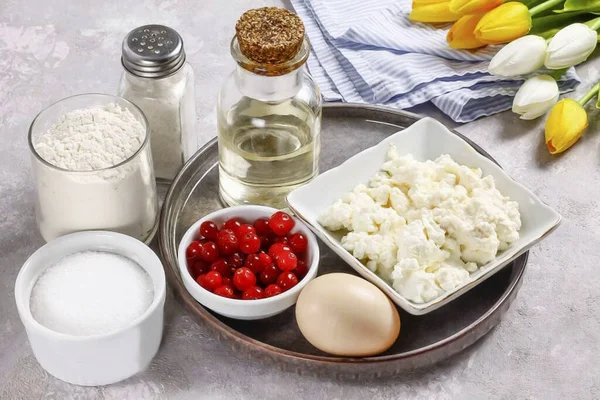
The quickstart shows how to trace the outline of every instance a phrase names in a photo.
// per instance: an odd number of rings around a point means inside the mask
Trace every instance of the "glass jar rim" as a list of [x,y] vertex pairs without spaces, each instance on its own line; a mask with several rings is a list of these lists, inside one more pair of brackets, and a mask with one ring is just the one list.
[[[149,144],[150,136],[148,121],[145,115],[139,107],[131,102],[119,96],[101,93],[84,93],[65,97],[51,104],[40,111],[33,120],[30,125],[28,133],[28,143],[31,153],[43,164],[55,170],[75,174],[87,175],[105,171],[114,170],[127,164],[138,156]],[[145,135],[144,139],[137,150],[133,154],[117,164],[103,168],[91,170],[75,170],[63,168],[55,165],[44,159],[37,151],[33,143],[33,128],[40,118],[46,113],[59,104],[65,101],[87,96],[94,96],[105,97],[109,99],[117,99],[122,102],[133,110],[138,112],[143,121],[145,131]]]
[[247,70],[258,75],[269,76],[281,76],[296,70],[306,63],[310,53],[310,44],[307,38],[305,37],[297,54],[290,60],[280,63],[258,63],[246,57],[241,51],[237,36],[235,34],[230,43],[230,51],[233,58],[237,63],[238,65]]

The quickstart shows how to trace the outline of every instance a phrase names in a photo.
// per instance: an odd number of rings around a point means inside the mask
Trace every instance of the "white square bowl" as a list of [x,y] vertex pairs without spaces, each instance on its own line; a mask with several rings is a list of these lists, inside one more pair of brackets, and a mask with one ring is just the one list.
[[[559,226],[561,216],[544,203],[529,190],[509,177],[499,166],[479,153],[463,139],[432,118],[423,118],[406,129],[393,134],[376,145],[357,154],[339,166],[323,173],[308,184],[293,191],[287,197],[288,206],[300,219],[304,220],[320,239],[362,276],[380,288],[399,306],[409,313],[415,315],[424,315],[450,302],[493,275]],[[418,161],[433,160],[443,154],[448,154],[458,163],[474,168],[480,168],[484,175],[493,175],[498,191],[518,203],[522,222],[519,239],[508,249],[497,254],[495,260],[483,266],[470,275],[469,279],[458,287],[429,302],[420,304],[412,302],[399,294],[387,283],[366,267],[341,245],[340,236],[327,230],[317,222],[319,215],[329,206],[360,183],[367,184],[370,178],[376,174],[385,160],[386,154],[391,144],[395,144],[399,155],[412,154]]]

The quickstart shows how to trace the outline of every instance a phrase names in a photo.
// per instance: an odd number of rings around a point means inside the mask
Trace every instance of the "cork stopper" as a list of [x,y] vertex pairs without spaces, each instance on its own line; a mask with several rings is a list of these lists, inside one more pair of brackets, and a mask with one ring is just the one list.
[[304,41],[305,29],[302,20],[294,13],[286,9],[274,7],[263,7],[245,12],[236,23],[236,32],[240,50],[245,57],[254,62],[262,64],[280,64],[292,60],[298,53]]

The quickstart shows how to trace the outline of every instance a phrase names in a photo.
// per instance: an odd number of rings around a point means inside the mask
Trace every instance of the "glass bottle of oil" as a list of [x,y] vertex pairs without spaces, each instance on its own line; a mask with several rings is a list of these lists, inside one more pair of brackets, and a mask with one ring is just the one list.
[[226,80],[219,94],[218,104],[219,180],[219,190],[222,200],[229,205],[252,204],[266,205],[278,208],[285,208],[285,196],[295,188],[307,183],[317,175],[320,149],[321,99],[317,85],[305,70],[305,63],[309,55],[309,45],[304,36],[304,26],[299,17],[288,10],[272,7],[266,7],[245,12],[236,24],[236,34],[231,43],[231,53],[237,64],[236,70]]

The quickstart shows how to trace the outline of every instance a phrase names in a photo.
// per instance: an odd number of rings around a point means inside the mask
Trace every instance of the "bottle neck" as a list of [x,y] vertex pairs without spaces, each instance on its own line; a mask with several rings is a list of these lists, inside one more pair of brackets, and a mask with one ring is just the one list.
[[286,74],[275,76],[268,76],[255,74],[238,65],[236,68],[236,78],[240,92],[245,96],[262,101],[268,102],[285,100],[293,97],[299,92],[302,87],[305,66],[303,65],[296,69]]

